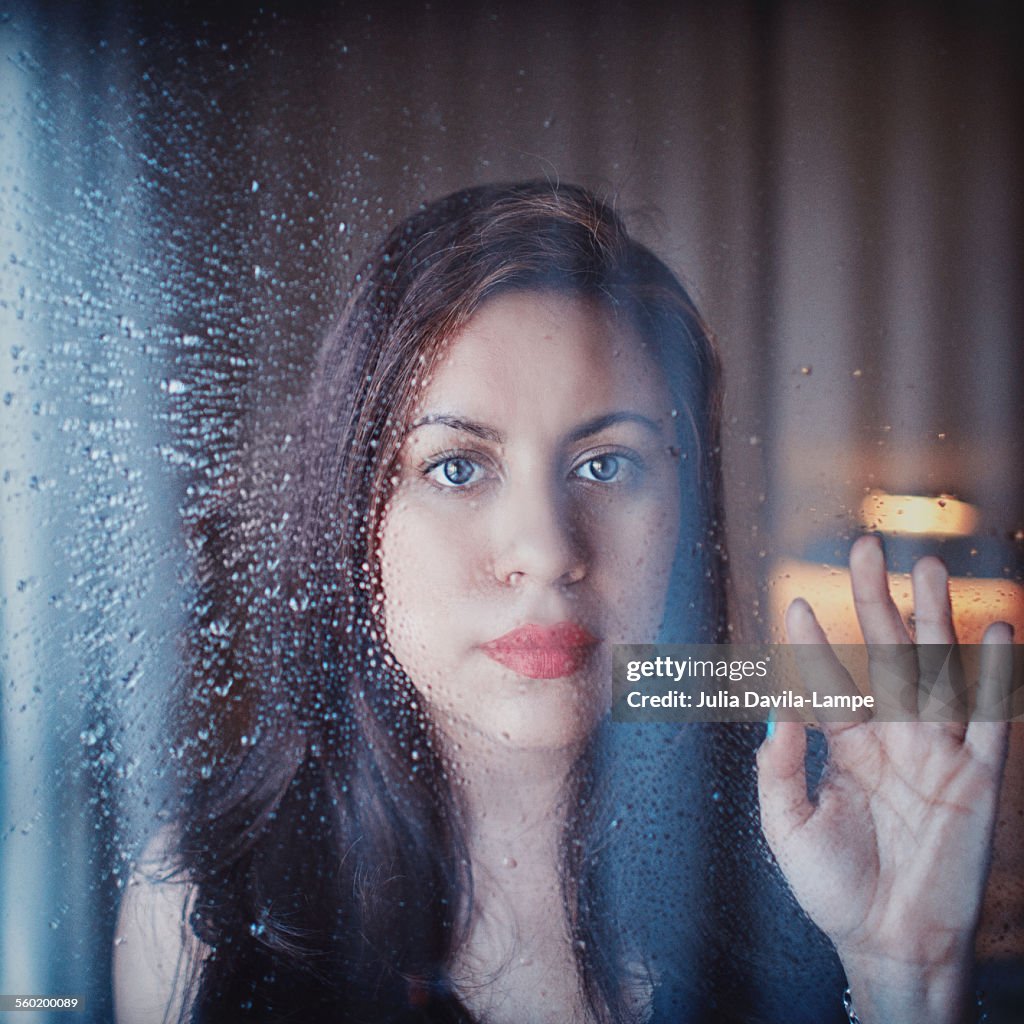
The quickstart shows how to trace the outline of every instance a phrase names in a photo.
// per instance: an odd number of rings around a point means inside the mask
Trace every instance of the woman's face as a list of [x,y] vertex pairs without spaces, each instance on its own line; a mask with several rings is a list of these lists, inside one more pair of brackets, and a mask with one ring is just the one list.
[[618,321],[598,302],[551,292],[515,292],[490,299],[446,348],[415,409],[399,457],[398,482],[381,527],[379,548],[389,646],[427,702],[438,725],[452,738],[475,734],[518,747],[555,748],[576,744],[586,737],[610,702],[611,644],[654,641],[659,630],[679,531],[680,509],[676,423],[665,377],[634,329]]

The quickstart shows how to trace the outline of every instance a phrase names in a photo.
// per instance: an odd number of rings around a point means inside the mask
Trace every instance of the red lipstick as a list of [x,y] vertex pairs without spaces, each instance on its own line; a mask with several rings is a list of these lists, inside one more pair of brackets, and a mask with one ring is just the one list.
[[562,622],[549,627],[527,624],[480,646],[487,656],[520,675],[536,679],[554,679],[572,675],[582,667],[597,639],[580,625],[570,622]]

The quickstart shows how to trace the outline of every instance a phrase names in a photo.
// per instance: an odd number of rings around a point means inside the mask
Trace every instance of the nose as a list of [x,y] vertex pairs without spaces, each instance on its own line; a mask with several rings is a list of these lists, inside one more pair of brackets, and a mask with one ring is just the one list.
[[534,482],[509,489],[505,499],[495,511],[494,539],[495,547],[494,573],[500,583],[516,585],[526,580],[544,585],[569,586],[582,580],[587,574],[588,557],[582,525],[575,521],[566,496],[554,482],[543,488]]

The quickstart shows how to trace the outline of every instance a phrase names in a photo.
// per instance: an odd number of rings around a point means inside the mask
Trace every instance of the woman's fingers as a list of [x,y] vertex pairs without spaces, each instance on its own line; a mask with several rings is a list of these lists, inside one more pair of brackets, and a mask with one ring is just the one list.
[[890,716],[901,719],[916,719],[918,709],[917,690],[917,662],[916,651],[890,593],[885,561],[881,543],[877,537],[869,535],[858,539],[851,548],[850,561],[851,581],[856,612],[867,649],[872,691],[876,698],[876,717]]
[[770,736],[762,744],[757,754],[759,795],[763,830],[776,855],[780,860],[786,838],[801,828],[813,814],[814,808],[807,796],[806,771],[805,767],[806,737],[804,724],[799,722],[778,721],[769,725]]
[[933,556],[920,558],[915,564],[911,575],[914,599],[914,625],[917,644],[947,645],[956,643],[948,585],[949,577],[946,567],[941,560]]
[[[767,814],[775,824],[788,832],[801,826],[814,810],[807,797],[805,771],[806,737],[803,722],[770,721],[767,738],[758,751],[759,787],[763,817]],[[801,598],[792,602],[786,612],[787,637],[790,643],[830,652],[828,641],[809,604]],[[773,835],[769,834],[769,841],[774,843]]]
[[1001,767],[1006,755],[1009,729],[1007,721],[1010,716],[1013,687],[1013,628],[1004,622],[990,624],[984,635],[982,643],[980,675],[976,696],[974,714],[967,728],[965,744],[979,760],[998,771]]
[[[786,614],[787,637],[792,647],[803,685],[811,688],[821,695],[855,696],[861,693],[833,650],[810,605],[803,598],[791,602]],[[829,739],[871,717],[867,713],[859,712],[854,720],[831,721],[821,717],[820,725]],[[849,712],[842,712],[848,718]]]
[[866,535],[858,539],[852,546],[850,556],[851,581],[856,612],[865,642],[869,644],[887,645],[910,644],[911,640],[907,632],[900,614],[890,595],[885,561],[881,543],[874,535]]
[[807,601],[802,598],[797,598],[788,607],[785,618],[787,638],[790,644],[811,645],[828,645],[827,636],[817,620],[812,608]]
[[918,560],[913,569],[914,621],[918,647],[919,679],[918,709],[922,720],[942,722],[953,736],[962,739],[966,729],[968,707],[966,682],[955,634],[949,591],[949,576],[945,565],[937,558],[930,556]]

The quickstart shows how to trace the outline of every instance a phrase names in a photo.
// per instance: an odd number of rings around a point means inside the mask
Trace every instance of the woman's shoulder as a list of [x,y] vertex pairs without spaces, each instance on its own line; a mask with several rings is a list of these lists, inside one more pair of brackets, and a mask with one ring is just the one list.
[[134,864],[122,896],[113,949],[113,980],[117,1024],[175,1024],[180,1018],[193,965],[204,958],[208,950],[195,935],[189,921],[195,898],[195,888],[175,858],[177,832],[169,825],[152,837]]

